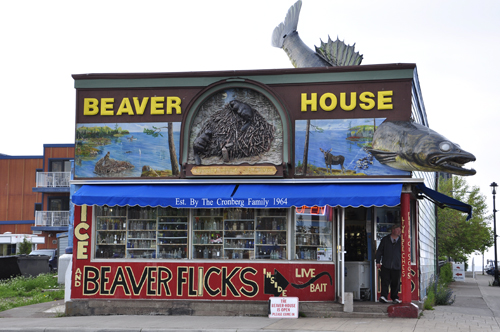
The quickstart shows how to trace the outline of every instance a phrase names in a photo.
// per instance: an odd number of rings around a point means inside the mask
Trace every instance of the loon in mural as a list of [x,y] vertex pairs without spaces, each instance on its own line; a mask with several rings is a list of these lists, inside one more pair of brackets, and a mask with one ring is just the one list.
[[381,163],[400,170],[413,171],[445,172],[463,176],[473,175],[477,172],[473,169],[467,169],[463,167],[466,163],[477,160],[474,155],[461,149],[459,145],[453,143],[438,133],[427,127],[416,123],[405,121],[384,121],[376,130],[373,139],[372,148],[367,150]]
[[284,22],[280,23],[274,30],[272,37],[272,46],[281,48],[286,52],[294,67],[298,68],[309,67],[344,66],[359,65],[363,57],[359,53],[354,51],[354,45],[350,46],[339,40],[332,41],[329,36],[327,44],[321,41],[321,47],[315,47],[315,52],[305,45],[299,36],[297,30],[299,16],[302,4],[302,0],[299,0],[289,9]]

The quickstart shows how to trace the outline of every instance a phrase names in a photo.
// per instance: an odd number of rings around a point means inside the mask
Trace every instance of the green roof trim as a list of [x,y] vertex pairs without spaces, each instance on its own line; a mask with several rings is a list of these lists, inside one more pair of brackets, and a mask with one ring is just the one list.
[[376,80],[413,79],[414,69],[397,69],[395,70],[375,70],[348,72],[305,73],[289,74],[290,73],[271,75],[243,75],[235,74],[235,76],[210,76],[209,72],[206,77],[174,77],[144,78],[104,79],[75,79],[75,89],[81,89],[125,88],[151,88],[174,87],[204,87],[224,80],[247,79],[260,82],[267,85],[278,84],[322,83],[331,82],[367,81]]

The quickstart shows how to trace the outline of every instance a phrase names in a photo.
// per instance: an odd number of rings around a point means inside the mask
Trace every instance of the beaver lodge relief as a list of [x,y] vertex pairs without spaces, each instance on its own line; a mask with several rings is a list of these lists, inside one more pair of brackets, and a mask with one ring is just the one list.
[[280,118],[273,105],[265,98],[256,92],[245,89],[232,89],[216,95],[203,105],[194,122],[191,133],[191,142],[190,161],[197,165],[206,164],[212,164],[267,163],[280,164],[282,160],[282,127]]

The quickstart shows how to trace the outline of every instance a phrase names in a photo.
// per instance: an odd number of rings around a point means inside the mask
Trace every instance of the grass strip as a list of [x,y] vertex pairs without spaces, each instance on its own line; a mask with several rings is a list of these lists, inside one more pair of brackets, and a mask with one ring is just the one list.
[[57,274],[53,273],[49,273],[47,274],[42,274],[36,277],[26,277],[20,276],[4,280],[0,280],[0,311],[3,311],[18,307],[35,304],[64,299],[64,288],[57,283]]

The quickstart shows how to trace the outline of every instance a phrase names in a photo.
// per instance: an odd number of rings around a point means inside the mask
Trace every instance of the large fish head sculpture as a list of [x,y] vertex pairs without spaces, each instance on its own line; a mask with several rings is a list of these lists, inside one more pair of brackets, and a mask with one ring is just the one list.
[[476,160],[475,155],[461,149],[459,145],[452,142],[433,130],[420,124],[404,121],[385,121],[376,129],[372,144],[372,149],[368,150],[379,162],[393,168],[408,171],[444,172],[464,176],[474,175],[477,172],[473,169],[468,169],[463,166],[467,163]]

